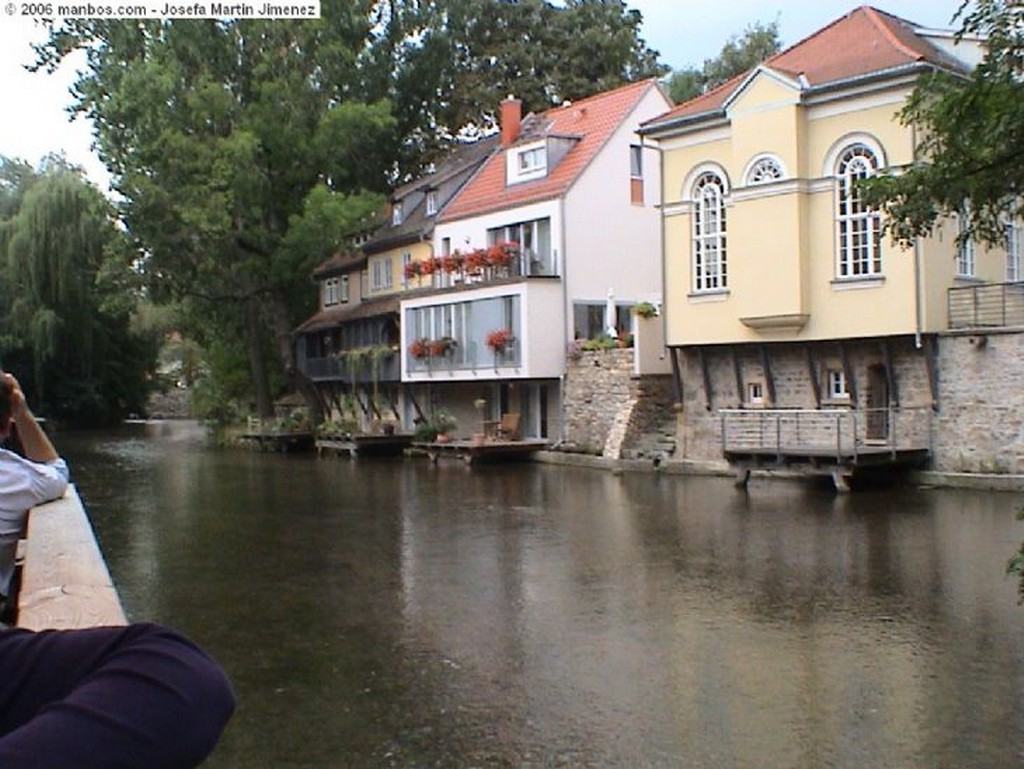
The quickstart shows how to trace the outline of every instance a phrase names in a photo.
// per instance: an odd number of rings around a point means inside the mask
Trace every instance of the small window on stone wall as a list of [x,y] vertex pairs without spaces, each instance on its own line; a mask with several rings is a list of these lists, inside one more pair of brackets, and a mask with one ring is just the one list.
[[749,382],[747,385],[747,404],[750,406],[764,406],[764,387],[762,382]]

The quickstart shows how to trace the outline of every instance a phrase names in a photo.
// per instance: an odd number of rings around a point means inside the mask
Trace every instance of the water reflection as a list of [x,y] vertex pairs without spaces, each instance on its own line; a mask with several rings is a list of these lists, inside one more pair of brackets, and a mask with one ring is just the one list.
[[800,484],[755,482],[746,494],[726,480],[610,474],[584,469],[527,465],[467,468],[459,464],[342,460],[211,451],[177,436],[60,436],[130,616],[173,622],[201,640],[228,666],[243,704],[209,767],[599,767],[1019,766],[1024,758],[1024,617],[1004,563],[1024,535],[1009,495],[911,490],[871,491],[843,497]]

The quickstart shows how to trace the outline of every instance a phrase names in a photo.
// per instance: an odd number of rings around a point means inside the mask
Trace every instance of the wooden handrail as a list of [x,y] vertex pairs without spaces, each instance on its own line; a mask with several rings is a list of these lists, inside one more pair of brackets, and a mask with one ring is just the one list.
[[33,508],[30,512],[23,552],[24,558],[18,601],[17,625],[28,629],[73,628],[127,624],[127,619],[94,535],[93,530],[75,488],[71,486],[62,498]]

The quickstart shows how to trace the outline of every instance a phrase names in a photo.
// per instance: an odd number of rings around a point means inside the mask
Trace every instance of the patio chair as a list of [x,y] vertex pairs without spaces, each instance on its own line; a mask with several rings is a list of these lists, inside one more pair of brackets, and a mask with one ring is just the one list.
[[520,436],[520,414],[516,412],[502,414],[500,422],[497,427],[496,434],[497,438],[505,440],[518,440]]

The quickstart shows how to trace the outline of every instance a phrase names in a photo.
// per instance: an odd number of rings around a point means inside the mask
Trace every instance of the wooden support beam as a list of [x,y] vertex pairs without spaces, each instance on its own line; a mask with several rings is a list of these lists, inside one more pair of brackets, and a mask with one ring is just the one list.
[[768,349],[766,345],[761,345],[760,349],[762,358],[762,365],[765,377],[768,401],[771,406],[776,406],[776,397],[775,386]]
[[893,406],[899,406],[899,398],[898,383],[892,360],[890,343],[887,338],[883,338],[881,345],[882,352],[885,368],[889,393],[890,404]]
[[737,396],[737,408],[742,408],[744,403],[743,381],[741,368],[737,348],[735,345],[730,348],[734,372]]
[[683,385],[682,368],[679,358],[683,354],[681,349],[677,347],[668,347],[673,376],[673,394],[675,403],[679,404],[683,404]]
[[698,354],[699,364],[701,369],[706,402],[706,410],[710,412],[713,408],[713,399],[710,375],[703,347],[698,346],[696,349]]
[[413,388],[407,384],[404,387],[405,396],[412,404],[416,413],[416,419],[419,421],[425,420],[425,417],[421,407],[417,400]]
[[851,408],[857,408],[858,401],[856,383],[854,376],[847,354],[846,348],[844,343],[841,339],[838,344],[842,366],[847,387],[850,397]]
[[821,387],[817,365],[814,357],[811,345],[806,345],[805,347],[809,378],[814,396],[816,407],[820,409],[822,404]]

